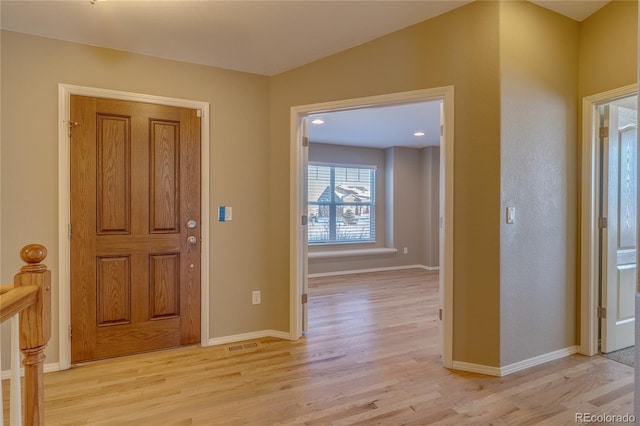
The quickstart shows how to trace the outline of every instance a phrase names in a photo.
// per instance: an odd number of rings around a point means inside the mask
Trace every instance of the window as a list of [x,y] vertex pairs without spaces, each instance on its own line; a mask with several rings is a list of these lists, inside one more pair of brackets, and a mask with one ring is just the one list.
[[310,163],[308,167],[308,243],[342,243],[375,242],[375,199],[374,195],[376,170],[374,166],[345,166]]

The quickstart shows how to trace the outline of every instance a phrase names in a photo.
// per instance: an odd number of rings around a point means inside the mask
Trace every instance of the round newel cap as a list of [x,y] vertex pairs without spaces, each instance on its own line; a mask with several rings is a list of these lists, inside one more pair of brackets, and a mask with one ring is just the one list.
[[40,244],[30,244],[22,248],[20,252],[20,256],[23,261],[28,264],[21,268],[22,271],[35,271],[46,270],[46,265],[39,264],[45,259],[47,255],[47,251],[46,247]]

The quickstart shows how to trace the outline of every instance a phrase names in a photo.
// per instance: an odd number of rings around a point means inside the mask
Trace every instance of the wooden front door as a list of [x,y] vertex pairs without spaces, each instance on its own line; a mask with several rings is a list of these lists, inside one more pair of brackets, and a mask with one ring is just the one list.
[[71,96],[71,120],[73,124],[71,140],[71,319],[72,363],[198,343],[200,338],[200,120],[196,110],[152,104],[81,96]]

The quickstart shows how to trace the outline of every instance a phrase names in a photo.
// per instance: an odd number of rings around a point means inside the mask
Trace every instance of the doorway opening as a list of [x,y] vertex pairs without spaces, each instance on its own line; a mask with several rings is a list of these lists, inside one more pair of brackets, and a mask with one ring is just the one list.
[[[440,130],[440,173],[438,222],[439,226],[439,291],[441,315],[440,335],[442,344],[442,358],[444,367],[452,367],[452,331],[453,305],[452,301],[453,287],[452,275],[453,253],[453,87],[447,87],[406,92],[363,98],[294,107],[291,111],[291,204],[290,301],[290,335],[293,340],[299,338],[304,331],[306,314],[305,295],[308,273],[307,223],[309,219],[307,207],[308,135],[309,117],[340,111],[360,110],[368,108],[438,101],[442,103]],[[394,249],[387,241],[387,247],[378,247],[379,250]],[[360,213],[371,211],[364,209]]]
[[634,346],[636,276],[637,221],[637,84],[615,90],[585,98],[583,102],[583,181],[582,230],[581,353],[588,355],[616,352]]

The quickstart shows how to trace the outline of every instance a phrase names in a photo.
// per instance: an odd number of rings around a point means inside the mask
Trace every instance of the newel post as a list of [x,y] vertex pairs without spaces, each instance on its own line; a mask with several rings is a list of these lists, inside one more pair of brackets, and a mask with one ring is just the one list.
[[42,262],[47,254],[46,248],[39,244],[31,244],[24,247],[19,254],[26,264],[14,278],[14,286],[38,286],[38,295],[36,303],[23,310],[20,314],[20,348],[24,358],[23,362],[25,373],[24,405],[25,409],[24,417],[25,425],[44,425],[43,379],[44,351],[51,335],[51,273]]

